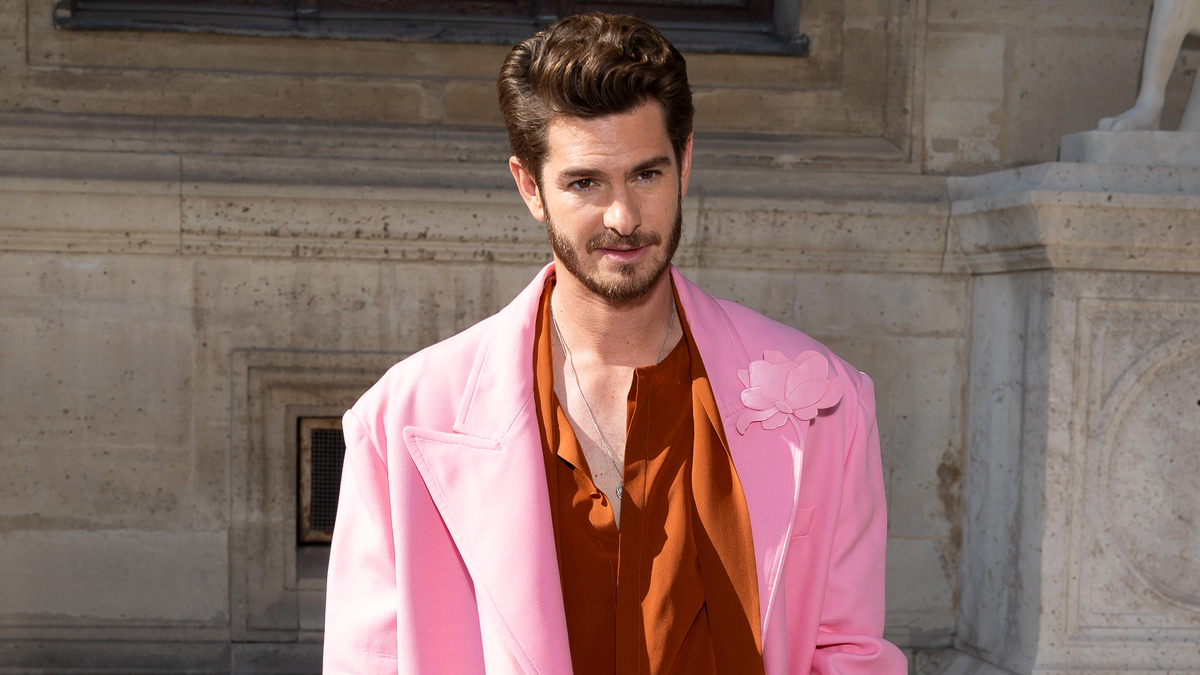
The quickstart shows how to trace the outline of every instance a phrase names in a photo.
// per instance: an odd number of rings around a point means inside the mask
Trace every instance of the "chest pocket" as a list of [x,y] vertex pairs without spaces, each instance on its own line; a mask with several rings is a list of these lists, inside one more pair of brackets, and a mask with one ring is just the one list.
[[805,537],[809,532],[815,507],[797,508],[796,515],[791,534],[791,538]]

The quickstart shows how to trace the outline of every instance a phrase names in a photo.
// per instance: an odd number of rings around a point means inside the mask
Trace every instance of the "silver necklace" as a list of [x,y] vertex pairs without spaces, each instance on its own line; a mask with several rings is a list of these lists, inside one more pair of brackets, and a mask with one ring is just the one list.
[[[558,325],[551,305],[550,315],[555,332],[563,352],[566,362],[569,366],[579,394],[595,430],[600,440],[604,451],[620,478],[616,491],[617,500],[621,500],[623,496],[623,472],[601,431],[588,401],[583,391],[574,365],[572,356]],[[672,298],[672,304],[667,333],[661,346],[660,351],[656,360],[656,364],[661,362],[665,349],[673,328],[673,322],[675,311],[674,298]]]

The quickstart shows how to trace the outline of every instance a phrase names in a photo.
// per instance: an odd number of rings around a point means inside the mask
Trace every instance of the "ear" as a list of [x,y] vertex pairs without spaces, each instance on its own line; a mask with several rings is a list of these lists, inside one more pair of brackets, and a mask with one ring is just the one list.
[[542,199],[534,175],[524,167],[516,156],[511,156],[509,162],[509,166],[519,191],[533,217],[539,221],[545,221],[545,212]]
[[689,135],[680,158],[680,193],[681,197],[686,196],[688,188],[692,158],[693,136]]

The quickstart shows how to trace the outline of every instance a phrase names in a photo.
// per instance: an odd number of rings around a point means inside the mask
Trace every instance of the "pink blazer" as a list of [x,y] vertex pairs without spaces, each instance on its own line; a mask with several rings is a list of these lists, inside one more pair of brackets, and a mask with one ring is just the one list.
[[[570,674],[571,663],[533,390],[532,352],[536,310],[549,265],[513,302],[496,315],[397,364],[344,415],[347,452],[329,568],[324,653],[324,673]],[[906,658],[883,638],[886,515],[872,382],[810,337],[734,303],[711,298],[672,267],[680,301],[705,364],[749,509],[758,579],[766,673],[906,674]],[[769,351],[782,352],[789,360],[810,349],[828,358],[830,378],[841,374],[847,382],[840,402],[811,421],[768,429],[758,422],[739,434],[736,422],[745,411],[739,374]]]

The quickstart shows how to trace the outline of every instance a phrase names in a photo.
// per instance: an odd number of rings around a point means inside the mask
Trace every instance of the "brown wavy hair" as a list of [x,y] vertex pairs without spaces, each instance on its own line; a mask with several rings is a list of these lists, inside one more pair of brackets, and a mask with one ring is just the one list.
[[649,99],[659,102],[678,165],[691,132],[694,109],[684,58],[655,27],[635,17],[592,12],[564,18],[515,46],[505,59],[498,80],[498,96],[512,152],[540,184],[543,163],[548,151],[546,133],[550,120],[557,115],[593,118],[628,112]]

